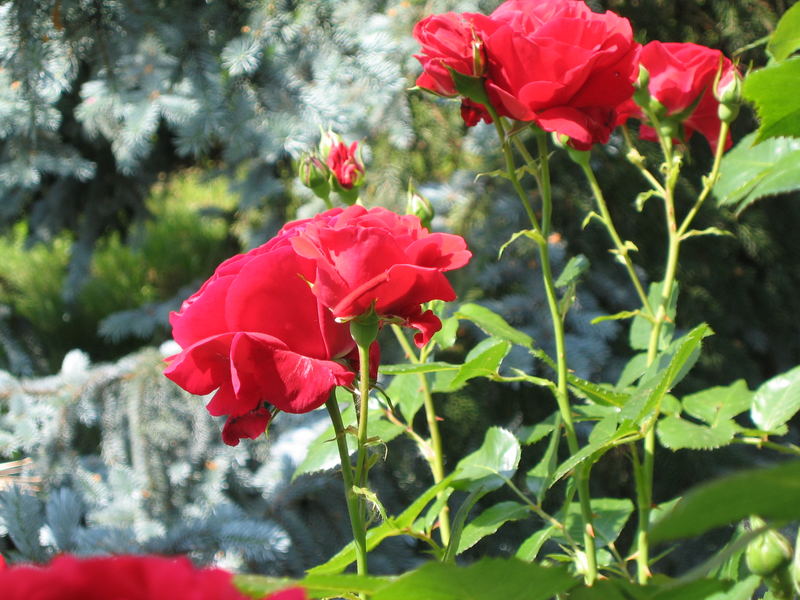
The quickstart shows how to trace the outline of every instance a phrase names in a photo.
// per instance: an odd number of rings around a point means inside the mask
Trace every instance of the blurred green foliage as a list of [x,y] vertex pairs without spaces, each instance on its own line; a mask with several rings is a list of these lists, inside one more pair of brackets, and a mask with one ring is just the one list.
[[217,264],[238,250],[240,245],[230,230],[238,200],[230,191],[230,180],[221,176],[211,178],[203,170],[193,169],[176,173],[155,185],[145,203],[151,218],[135,225],[125,235],[115,230],[100,241],[91,260],[90,275],[76,299],[70,303],[63,298],[63,284],[75,238],[65,231],[49,243],[39,242],[29,246],[26,222],[22,221],[0,239],[0,303],[9,307],[17,326],[33,333],[29,338],[39,346],[32,348],[50,370],[57,369],[61,357],[69,350],[76,347],[88,351],[95,359],[106,359],[123,354],[142,344],[162,341],[168,333],[163,327],[144,339],[127,340],[123,343],[98,335],[98,325],[109,315],[155,302],[173,300],[176,310],[182,298],[174,298],[185,286],[195,284],[212,273]]

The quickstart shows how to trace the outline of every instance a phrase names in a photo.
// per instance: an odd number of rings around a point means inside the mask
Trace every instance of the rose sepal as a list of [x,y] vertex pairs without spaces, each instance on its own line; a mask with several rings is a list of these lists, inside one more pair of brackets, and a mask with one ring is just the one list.
[[450,72],[453,79],[454,86],[459,93],[472,101],[486,106],[491,105],[484,85],[484,78],[466,75],[458,72],[450,67],[447,67]]

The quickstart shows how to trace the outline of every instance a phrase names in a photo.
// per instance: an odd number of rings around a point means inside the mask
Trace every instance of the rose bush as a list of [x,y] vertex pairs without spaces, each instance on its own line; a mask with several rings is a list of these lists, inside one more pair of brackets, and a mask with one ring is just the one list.
[[[7,567],[0,560],[0,588],[3,600],[244,600],[248,599],[233,586],[231,573],[216,568],[196,569],[187,558],[171,558],[155,556],[125,556],[82,558],[64,555],[54,559],[49,565],[41,566],[26,565]],[[300,588],[292,588],[266,596],[263,600],[306,600],[305,592]]]
[[303,224],[303,233],[292,238],[293,247],[302,256],[315,262],[313,292],[337,319],[351,319],[365,314],[372,310],[383,319],[396,319],[406,326],[419,329],[414,341],[421,346],[441,327],[441,322],[430,310],[423,312],[420,304],[436,299],[448,301],[455,299],[455,293],[443,272],[461,267],[469,261],[471,254],[460,236],[442,233],[431,233],[421,225],[418,217],[410,215],[401,216],[379,206],[369,210],[357,205],[344,209],[330,210]]
[[291,239],[301,231],[303,221],[286,226],[280,235],[250,252],[236,256],[222,263],[209,280],[170,317],[174,339],[184,350],[170,359],[165,375],[191,393],[203,395],[217,390],[207,407],[212,416],[229,415],[223,430],[223,440],[230,445],[237,445],[240,438],[255,438],[265,431],[271,417],[271,406],[286,412],[299,413],[310,411],[324,404],[334,386],[351,384],[355,375],[344,363],[355,347],[346,325],[335,322],[333,315],[318,302],[309,285],[315,274],[315,262],[300,256],[293,249]]
[[[713,150],[717,145],[721,124],[718,114],[719,101],[715,97],[714,82],[718,81],[718,87],[726,86],[736,74],[732,62],[718,50],[691,43],[665,43],[654,41],[644,46],[640,57],[641,65],[648,71],[649,79],[647,87],[650,96],[662,106],[655,106],[660,118],[671,119],[682,126],[682,139],[688,141],[696,130],[705,137]],[[623,111],[623,121],[627,117],[644,118],[642,111],[630,100]],[[640,137],[653,141],[658,140],[655,131],[646,123],[640,129]],[[726,140],[726,149],[733,144],[729,135]]]

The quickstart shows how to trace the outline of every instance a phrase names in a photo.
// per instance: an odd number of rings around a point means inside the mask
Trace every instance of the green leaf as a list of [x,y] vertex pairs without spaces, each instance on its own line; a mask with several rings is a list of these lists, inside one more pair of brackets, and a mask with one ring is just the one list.
[[625,405],[630,397],[630,394],[619,392],[615,390],[610,386],[606,384],[598,384],[584,380],[569,373],[567,379],[571,389],[577,396],[585,399],[593,403],[603,406],[621,407]]
[[795,415],[800,409],[800,365],[765,382],[756,390],[751,411],[751,417],[754,423],[761,429],[765,431],[777,431]]
[[[580,378],[568,372],[567,380],[573,392],[578,396],[596,404],[607,406],[621,407],[628,401],[629,394],[616,391],[606,384],[596,384]],[[556,364],[547,354],[540,350],[536,350],[531,352],[555,371],[556,369]]]
[[709,227],[702,230],[693,229],[688,231],[681,236],[681,240],[685,240],[694,237],[706,236],[729,237],[735,237],[731,232],[714,227]]
[[[648,350],[650,334],[653,324],[640,313],[632,321],[630,330],[629,341],[631,348],[635,350]],[[666,348],[671,340],[674,329],[674,321],[677,307],[678,285],[676,281],[671,290],[671,294],[666,306],[667,322],[662,325],[659,343],[659,349]],[[662,282],[654,282],[649,285],[648,296],[649,302],[655,312],[661,301]]]
[[452,347],[455,343],[459,325],[459,319],[455,315],[442,320],[442,328],[432,337],[432,341],[438,345],[442,349],[446,349]]
[[791,521],[800,518],[800,461],[792,461],[774,467],[741,471],[695,488],[685,495],[663,518],[656,522],[651,531],[651,541],[656,542],[698,535],[712,529],[737,522],[755,513],[767,520],[771,519]]
[[418,374],[395,375],[390,384],[386,390],[386,394],[391,400],[394,406],[398,408],[407,423],[413,422],[414,417],[423,404],[424,399]]
[[533,338],[527,334],[514,328],[510,325],[499,315],[487,308],[477,304],[471,303],[467,303],[460,306],[456,314],[459,318],[466,319],[472,322],[490,336],[494,336],[512,343],[531,348],[534,343]]
[[517,438],[525,445],[530,445],[536,443],[548,435],[557,427],[560,422],[560,414],[556,412],[548,417],[536,424],[532,426],[525,427],[517,433]]
[[705,600],[751,600],[756,591],[761,584],[761,577],[752,575],[736,583],[732,587],[725,591],[718,592],[704,599]]
[[778,22],[776,28],[770,36],[767,46],[767,50],[774,60],[779,61],[784,60],[800,48],[800,4],[795,4],[784,13]]
[[498,260],[500,259],[507,248],[509,246],[518,239],[523,236],[524,236],[536,242],[541,241],[541,235],[534,230],[529,229],[525,229],[514,233],[506,242],[501,245],[498,251]]
[[556,287],[561,288],[566,287],[576,282],[590,267],[590,263],[587,257],[582,254],[580,254],[570,259],[557,279],[555,283]]
[[795,88],[800,77],[800,57],[794,57],[782,62],[751,72],[744,81],[743,94],[746,99],[755,104],[760,121],[756,142],[779,136],[800,137],[800,95],[786,92]]
[[553,475],[551,486],[584,461],[596,462],[605,452],[622,443],[627,443],[641,437],[636,427],[629,424],[624,424],[609,432],[602,426],[606,424],[602,422],[597,424],[594,429],[600,427],[603,431],[603,435],[590,436],[590,441],[577,452],[569,457],[558,467]]
[[[634,509],[633,503],[628,499],[600,498],[591,500],[592,516],[592,522],[598,547],[606,546],[616,540]],[[579,502],[574,502],[569,505],[566,517],[563,521],[568,532],[573,540],[583,540],[583,521]],[[558,533],[552,538],[566,541],[566,537]]]
[[603,315],[596,317],[589,322],[593,325],[599,323],[607,321],[616,320],[621,320],[625,319],[632,318],[640,314],[640,311],[637,310],[633,311],[623,311],[610,315]]
[[496,374],[503,360],[510,350],[511,344],[507,341],[495,338],[487,338],[475,346],[467,355],[464,364],[460,366],[454,377],[445,384],[437,380],[434,385],[434,392],[449,392],[458,390],[466,384],[472,378],[483,376],[490,376]]
[[456,512],[451,524],[451,535],[443,556],[442,562],[454,562],[466,520],[474,507],[490,490],[480,485],[474,487],[463,501]]
[[414,571],[404,574],[372,596],[372,600],[498,600],[547,600],[570,589],[577,584],[577,580],[564,568],[545,567],[513,559],[486,558],[466,567],[460,567],[450,563],[429,563]]
[[720,386],[709,388],[700,392],[684,397],[682,401],[683,407],[686,413],[711,425],[728,420],[750,409],[753,401],[753,392],[749,390],[744,380],[739,380],[728,386]]
[[514,435],[504,429],[497,427],[491,427],[487,431],[482,445],[474,452],[466,456],[458,463],[454,472],[455,476],[453,487],[460,489],[474,489],[481,486],[488,490],[499,488],[504,484],[506,479],[510,479],[518,466],[521,454],[520,444]]
[[662,445],[672,450],[683,449],[709,450],[725,446],[733,442],[734,434],[740,429],[732,420],[722,421],[711,427],[694,423],[675,416],[669,416],[659,421],[657,428],[657,435]]
[[258,575],[241,574],[233,575],[233,584],[240,592],[251,598],[260,599],[274,592],[290,587],[297,586],[298,582],[289,578],[281,578]]
[[570,600],[709,600],[717,598],[717,594],[725,591],[732,583],[709,579],[704,579],[687,582],[683,582],[656,575],[648,586],[639,586],[620,579],[598,582],[590,588],[582,587],[570,593]]
[[[331,425],[327,429],[308,445],[308,449],[305,457],[296,469],[292,477],[293,480],[303,474],[312,473],[333,468],[339,466],[339,457],[337,445],[335,439],[335,433]],[[355,452],[355,445],[352,446],[351,453]]]
[[541,529],[525,540],[520,546],[515,556],[521,560],[529,562],[535,560],[544,543],[552,537],[559,530],[554,526],[549,526]]
[[640,384],[636,391],[620,412],[620,422],[628,421],[639,427],[645,420],[657,416],[662,401],[669,390],[681,380],[697,360],[703,339],[713,333],[706,324],[701,324],[677,341],[672,346],[673,350],[654,363],[654,367],[660,365],[662,361],[667,361],[667,366],[658,371]]
[[438,362],[416,363],[405,363],[386,365],[382,365],[378,368],[380,373],[388,375],[398,375],[424,373],[453,370],[452,371],[459,369],[461,365],[437,361]]
[[286,588],[300,586],[306,589],[312,597],[326,597],[360,593],[367,594],[372,594],[385,587],[392,581],[389,577],[381,577],[350,574],[343,574],[339,575],[310,575],[301,580],[293,580],[285,578],[278,578],[256,575],[234,575],[233,583],[244,594],[255,599],[261,599],[270,594]]
[[638,380],[647,370],[647,352],[642,352],[634,356],[628,361],[623,369],[616,386],[617,390],[626,389]]
[[[449,486],[453,479],[453,475],[449,475],[441,481],[429,488],[399,515],[394,518],[384,521],[379,525],[368,530],[366,536],[367,551],[370,551],[388,537],[402,535],[408,532],[427,505],[436,498],[437,494]],[[325,563],[309,570],[308,575],[327,575],[340,573],[357,559],[354,545],[352,541]]]
[[536,496],[537,502],[542,503],[546,492],[552,483],[553,475],[557,466],[559,444],[561,437],[561,419],[560,414],[555,413],[555,424],[550,436],[546,450],[539,462],[526,473],[526,485]]
[[726,153],[722,161],[719,179],[713,188],[713,192],[720,206],[733,206],[738,213],[757,200],[764,197],[792,191],[800,188],[800,140],[786,137],[775,137],[754,145],[756,133],[751,133],[740,141],[732,150]]
[[481,539],[496,532],[501,526],[510,521],[515,521],[526,518],[530,514],[530,510],[526,505],[511,501],[505,501],[497,504],[485,510],[464,527],[458,547],[457,554],[461,553],[475,545]]

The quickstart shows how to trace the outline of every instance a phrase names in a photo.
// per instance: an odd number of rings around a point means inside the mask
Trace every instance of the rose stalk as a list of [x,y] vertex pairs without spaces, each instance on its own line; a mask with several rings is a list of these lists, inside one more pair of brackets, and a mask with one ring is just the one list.
[[[579,452],[567,387],[567,362],[564,338],[564,316],[559,306],[551,268],[548,243],[552,213],[552,203],[546,131],[564,137],[572,148],[586,151],[595,143],[605,143],[615,125],[618,107],[632,95],[639,45],[634,42],[629,22],[613,13],[594,13],[582,2],[547,0],[540,2],[506,1],[488,17],[471,13],[435,15],[419,23],[414,32],[423,49],[418,57],[424,69],[416,85],[443,96],[463,95],[462,115],[469,126],[481,120],[495,124],[505,157],[506,173],[529,216],[539,255],[556,346],[557,382],[555,394],[571,454]],[[597,571],[587,468],[580,464],[574,473],[584,525],[585,577],[589,585],[596,579]],[[537,217],[518,178],[512,145],[516,145],[536,179],[542,199],[541,222]],[[530,124],[537,138],[538,160],[534,160],[516,136],[521,127],[509,128],[504,122],[506,118]]]
[[[668,318],[668,306],[674,291],[681,244],[718,177],[722,156],[730,145],[729,124],[736,117],[738,76],[731,62],[718,51],[694,44],[665,44],[655,41],[646,45],[641,54],[641,70],[636,94],[619,111],[618,122],[622,124],[630,118],[643,120],[639,132],[642,139],[659,142],[664,157],[662,182],[647,169],[627,130],[623,127],[624,136],[629,147],[628,157],[651,186],[653,194],[663,200],[667,240],[667,255],[660,295],[655,306],[650,302],[632,265],[628,246],[619,238],[586,153],[571,152],[571,156],[581,168],[589,183],[601,214],[600,220],[606,228],[642,302],[642,314],[651,324],[646,359],[647,367],[654,363],[659,353],[662,329]],[[634,444],[632,448],[639,515],[636,540],[637,575],[640,583],[645,583],[650,576],[648,532],[653,497],[652,493],[655,457],[655,418],[647,426],[644,437],[642,458]],[[710,171],[703,181],[703,187],[686,216],[679,222],[676,214],[675,191],[681,164],[681,150],[674,144],[688,141],[695,131],[700,132],[714,150],[714,160]]]

